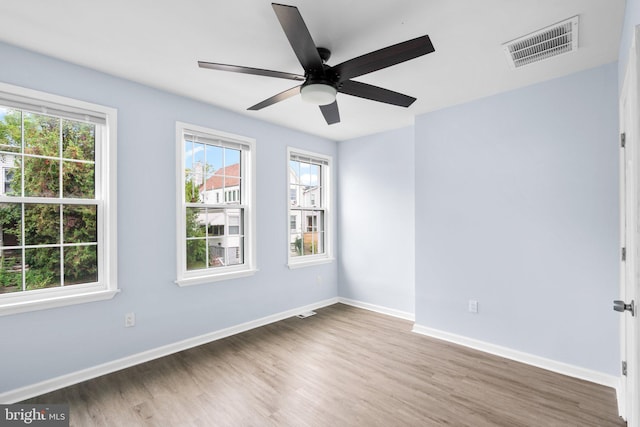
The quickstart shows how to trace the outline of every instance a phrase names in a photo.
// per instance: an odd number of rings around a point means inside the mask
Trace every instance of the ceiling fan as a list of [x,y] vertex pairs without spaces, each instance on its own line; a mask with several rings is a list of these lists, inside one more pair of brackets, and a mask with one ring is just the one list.
[[272,3],[276,15],[304,71],[304,75],[240,66],[198,61],[198,66],[202,68],[265,76],[299,81],[303,83],[284,91],[248,108],[248,110],[259,110],[299,94],[303,100],[318,105],[328,125],[340,122],[339,109],[335,98],[338,92],[384,103],[405,107],[410,106],[416,98],[376,86],[352,80],[356,77],[404,62],[435,51],[428,35],[423,36],[368,53],[333,66],[326,65],[331,53],[328,49],[316,46],[297,7]]

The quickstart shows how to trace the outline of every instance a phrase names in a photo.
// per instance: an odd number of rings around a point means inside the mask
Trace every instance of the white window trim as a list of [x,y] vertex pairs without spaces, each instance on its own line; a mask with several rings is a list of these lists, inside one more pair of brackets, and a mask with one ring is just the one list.
[[103,255],[98,257],[99,283],[12,293],[0,296],[0,316],[110,299],[114,297],[119,291],[117,284],[117,116],[117,109],[12,85],[0,82],[0,96],[9,99],[24,100],[30,104],[40,105],[42,110],[55,111],[62,110],[82,116],[91,121],[93,117],[105,118],[106,124],[100,128],[103,129],[101,149],[96,151],[96,176],[101,176],[100,184],[96,189],[96,199],[98,199],[98,206],[102,205],[102,219],[99,214],[98,233],[98,251]]
[[[287,159],[286,158],[287,184],[286,188],[287,194],[286,200],[287,206],[287,236],[286,240],[287,244],[287,264],[289,269],[296,269],[330,263],[334,261],[332,236],[333,232],[333,223],[331,215],[331,202],[333,190],[331,180],[333,161],[332,157],[327,155],[296,148],[288,146],[286,151]],[[323,176],[324,180],[321,187],[321,200],[324,200],[324,220],[325,254],[291,257],[289,244],[290,240],[290,218],[292,214],[290,203],[290,187],[291,187],[289,166],[292,153],[324,160],[329,164],[324,167]]]
[[[176,181],[178,185],[176,197],[177,239],[177,278],[174,282],[181,287],[208,283],[250,276],[257,272],[256,216],[255,212],[256,198],[255,194],[256,182],[255,166],[256,146],[254,139],[187,123],[176,121]],[[243,157],[243,179],[248,185],[243,189],[246,203],[242,205],[245,217],[244,237],[245,241],[244,252],[244,264],[236,266],[230,266],[222,268],[186,271],[186,231],[184,183],[184,134],[186,130],[229,141],[235,141],[249,146],[250,155]]]

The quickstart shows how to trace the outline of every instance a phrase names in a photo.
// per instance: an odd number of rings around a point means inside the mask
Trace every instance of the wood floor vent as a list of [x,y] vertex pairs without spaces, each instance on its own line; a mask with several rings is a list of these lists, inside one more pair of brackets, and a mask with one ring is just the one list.
[[503,48],[508,61],[511,67],[515,69],[551,58],[560,55],[576,51],[578,47],[578,31],[579,17],[575,16],[564,21],[539,30],[527,35],[503,44]]
[[317,313],[313,311],[306,311],[308,312],[304,312],[297,315],[296,317],[303,319],[314,315]]

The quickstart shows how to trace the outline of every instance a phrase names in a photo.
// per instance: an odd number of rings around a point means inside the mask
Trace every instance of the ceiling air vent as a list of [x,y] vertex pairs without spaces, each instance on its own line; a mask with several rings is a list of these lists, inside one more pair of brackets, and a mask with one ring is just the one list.
[[508,42],[503,45],[504,50],[510,64],[514,69],[550,58],[559,55],[575,51],[578,47],[578,26],[579,18],[576,16],[569,19],[542,29],[530,34]]

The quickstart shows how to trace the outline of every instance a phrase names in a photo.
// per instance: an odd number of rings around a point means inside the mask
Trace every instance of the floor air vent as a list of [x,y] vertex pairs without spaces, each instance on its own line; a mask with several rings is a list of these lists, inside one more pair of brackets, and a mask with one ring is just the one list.
[[313,311],[308,311],[297,315],[296,317],[303,319],[314,315],[317,313]]
[[569,19],[537,31],[528,35],[506,43],[503,46],[505,53],[512,68],[517,68],[547,59],[559,55],[575,51],[578,47],[578,28],[579,18],[576,16]]

